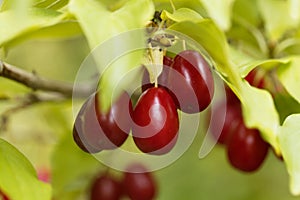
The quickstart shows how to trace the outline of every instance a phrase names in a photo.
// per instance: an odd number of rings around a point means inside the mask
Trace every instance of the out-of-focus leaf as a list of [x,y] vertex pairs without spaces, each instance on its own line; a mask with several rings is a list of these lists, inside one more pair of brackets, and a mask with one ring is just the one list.
[[261,23],[261,18],[257,5],[257,1],[241,0],[235,0],[232,11],[232,17],[235,19],[242,19],[246,21],[256,27]]
[[294,22],[299,24],[300,16],[300,1],[296,0],[287,0],[289,8],[289,13],[290,17]]
[[231,22],[232,8],[235,0],[221,0],[223,1],[215,0],[201,0],[201,1],[203,4],[209,15],[221,29],[226,31],[227,30],[231,27]]
[[[124,6],[117,10],[113,12],[108,11],[105,6],[95,0],[71,0],[69,4],[69,8],[70,12],[74,14],[78,20],[89,42],[91,49],[93,49],[104,41],[124,31],[127,31],[132,29],[141,28],[146,25],[147,21],[151,19],[154,13],[154,7],[150,0],[131,0],[127,2]],[[133,15],[140,12],[139,16]]]
[[[111,104],[120,93],[122,89],[115,86],[117,85],[127,72],[140,65],[143,55],[143,51],[125,52],[128,51],[136,50],[136,48],[144,47],[146,39],[143,31],[135,32],[135,35],[130,37],[126,36],[124,38],[118,35],[123,32],[124,33],[128,31],[144,27],[153,16],[154,12],[154,6],[151,0],[132,0],[128,1],[120,8],[112,12],[106,9],[106,6],[95,0],[71,0],[69,4],[69,9],[71,13],[73,13],[78,20],[87,38],[91,49],[95,48],[99,45],[98,49],[102,47],[100,44],[109,39],[112,41],[112,45],[105,49],[102,55],[98,53],[95,58],[98,65],[99,69],[102,74],[99,88],[101,91],[101,107],[105,110],[109,108]],[[104,63],[103,59],[107,60],[112,54],[118,57],[112,57],[114,59],[119,58],[115,61],[109,60],[109,63]],[[123,53],[116,55],[117,52]],[[111,67],[107,65],[111,63]],[[130,84],[129,80],[126,84]]]
[[66,6],[69,1],[70,0],[40,0],[34,4],[35,7],[44,8],[52,9],[56,10],[61,8],[65,6]]
[[169,19],[175,22],[179,22],[188,20],[191,21],[196,22],[203,19],[203,17],[198,13],[191,9],[187,8],[179,8],[179,9],[174,11],[173,13],[169,13],[168,11],[164,10],[161,15],[161,17],[164,21],[165,20]]
[[[184,8],[188,8],[194,10],[204,16],[207,16],[207,14],[200,0],[172,0],[173,3],[175,7],[175,11],[177,9]],[[152,1],[156,4],[155,5],[156,10],[166,10],[170,12],[172,12],[174,11],[171,4],[170,0],[154,0]]]
[[299,20],[298,20],[292,16],[294,15],[290,13],[289,1],[267,0],[258,0],[258,6],[263,18],[268,36],[271,41],[276,41],[283,36],[284,33],[288,30],[295,27],[299,24]]
[[33,167],[26,157],[10,144],[0,138],[0,188],[8,195],[10,199],[19,200],[51,200],[51,186],[38,180],[36,173]]
[[281,124],[283,123],[286,118],[287,117],[292,114],[299,113],[300,113],[300,103],[298,102],[293,98],[289,95],[280,93],[275,95],[274,100],[276,107],[280,116],[280,120]]
[[237,92],[241,99],[242,103],[243,116],[245,123],[248,127],[254,128],[258,128],[263,138],[271,144],[277,153],[281,152],[280,151],[278,144],[277,138],[279,125],[279,116],[275,107],[271,94],[264,90],[258,89],[249,85],[246,81],[243,81],[239,88]]
[[23,42],[23,41],[41,39],[51,40],[58,39],[70,39],[70,38],[79,36],[83,34],[81,29],[78,23],[74,21],[64,21],[56,24],[52,26],[42,28],[32,32],[26,33],[28,34],[23,34],[19,37],[13,40],[5,47],[9,48],[14,47],[19,44]]
[[277,71],[279,79],[285,88],[289,93],[292,97],[294,97],[299,103],[300,101],[300,57],[298,56],[296,56],[291,58],[291,62],[284,64],[281,65]]
[[100,172],[101,165],[91,154],[87,154],[77,147],[73,140],[72,135],[72,131],[69,131],[65,136],[61,138],[61,139],[56,146],[52,155],[52,176],[53,194],[54,198],[65,200],[71,200],[75,199],[83,193],[90,184],[95,174]]
[[287,166],[287,169],[290,176],[290,189],[292,194],[295,195],[300,195],[300,158],[299,160],[300,145],[299,140],[300,142],[300,114],[293,114],[286,118],[286,119],[283,125],[280,130],[279,139],[280,146],[282,153],[282,155]]
[[248,63],[246,59],[244,64],[241,62],[243,62],[241,59],[240,64],[242,65],[239,65],[239,71],[242,77],[244,77],[254,68],[259,66],[268,70],[272,69],[281,65],[281,64],[285,64],[290,62],[290,58],[283,58],[279,59],[274,59],[256,60],[247,60],[249,61]]
[[60,22],[65,18],[66,18],[66,14],[63,14],[55,11],[43,9],[33,8],[28,10],[25,17],[20,19],[17,14],[15,10],[10,10],[0,13],[0,26],[2,27],[0,30],[0,47],[3,47],[19,37],[42,28],[52,26]]

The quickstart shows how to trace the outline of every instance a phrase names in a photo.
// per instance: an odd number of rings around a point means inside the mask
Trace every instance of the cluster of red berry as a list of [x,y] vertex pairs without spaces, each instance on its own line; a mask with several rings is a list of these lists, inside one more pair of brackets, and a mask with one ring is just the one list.
[[146,170],[143,165],[138,164],[134,164],[128,167],[128,172],[124,172],[123,177],[119,180],[111,174],[107,172],[102,174],[93,181],[91,186],[90,195],[90,200],[118,200],[123,197],[128,196],[132,200],[151,200],[155,198],[157,193],[157,187],[156,182],[154,176],[150,172],[146,172]]
[[214,85],[212,73],[207,62],[199,52],[192,50],[185,50],[176,55],[174,59],[164,56],[164,66],[162,72],[157,80],[157,87],[149,82],[149,73],[145,71],[142,83],[142,93],[133,109],[132,102],[129,96],[125,91],[111,107],[108,112],[103,112],[99,106],[99,93],[92,95],[83,105],[77,117],[74,125],[73,134],[74,140],[81,149],[87,152],[95,153],[105,149],[113,149],[119,147],[123,144],[131,129],[134,141],[137,146],[142,152],[157,155],[168,153],[175,146],[178,136],[179,124],[178,109],[186,113],[195,113],[200,112],[207,108],[212,99],[214,91]]
[[[269,147],[269,144],[264,141],[261,137],[260,133],[257,129],[253,129],[247,128],[243,120],[242,112],[241,108],[241,104],[239,100],[230,88],[226,87],[226,101],[222,101],[217,105],[215,114],[213,113],[211,121],[213,126],[210,126],[210,131],[219,144],[224,144],[227,148],[227,155],[228,159],[232,166],[240,170],[247,172],[251,172],[257,170],[261,165],[265,159],[267,155]],[[253,86],[261,88],[265,87],[264,86],[264,79],[257,79],[256,72],[252,70],[245,79]],[[222,126],[221,133],[219,129]],[[223,114],[225,111],[225,116]]]

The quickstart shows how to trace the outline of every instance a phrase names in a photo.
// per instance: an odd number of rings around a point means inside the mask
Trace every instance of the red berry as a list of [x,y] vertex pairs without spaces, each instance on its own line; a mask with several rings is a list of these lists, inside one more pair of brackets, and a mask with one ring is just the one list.
[[5,200],[9,200],[9,199],[0,189],[0,199]]
[[227,104],[231,104],[233,105],[238,104],[239,106],[240,102],[240,101],[233,91],[227,86],[225,86],[226,99],[227,103]]
[[[172,58],[168,57],[169,56],[164,56],[163,61],[163,68],[162,72],[159,76],[158,79],[158,85],[161,86],[165,86],[167,85],[168,77],[170,69],[169,69],[172,64],[173,61]],[[154,87],[154,83],[150,83],[149,73],[147,69],[145,67],[142,81],[142,90],[143,92],[152,87]]]
[[244,123],[240,123],[236,130],[232,135],[231,139],[228,141],[227,148],[227,152],[228,158],[232,166],[240,170],[247,172],[251,172],[256,170],[260,167],[264,160],[267,154],[269,146],[261,137],[259,131],[256,129],[250,129],[245,126]]
[[124,143],[127,138],[130,131],[131,123],[131,115],[133,111],[131,101],[127,93],[123,93],[115,103],[110,108],[106,114],[100,109],[97,94],[92,95],[84,104],[81,109],[77,117],[74,125],[73,134],[74,139],[78,146],[84,151],[92,153],[96,153],[102,150],[107,149],[112,149],[116,148],[120,146]]
[[175,56],[172,66],[174,70],[170,70],[168,88],[172,93],[174,98],[177,105],[183,112],[190,113],[196,113],[202,111],[207,108],[211,101],[214,91],[214,86],[213,77],[211,71],[207,62],[199,52],[191,50],[187,50],[181,52]]
[[245,78],[249,83],[251,85],[258,88],[262,88],[261,89],[265,88],[265,81],[263,77],[263,74],[258,72],[262,72],[257,70],[259,69],[253,69],[253,70],[249,72],[247,76]]
[[44,167],[45,168],[41,168],[37,169],[37,173],[38,179],[44,182],[49,183],[51,179],[50,176],[51,178],[51,174],[49,169]]
[[210,132],[218,142],[218,143],[222,144],[226,144],[231,135],[236,129],[241,122],[242,120],[242,115],[241,111],[240,104],[235,105],[231,104],[228,104],[224,102],[220,102],[216,107],[214,113],[212,113],[212,117],[211,121]]
[[147,90],[142,94],[137,103],[133,113],[133,121],[135,122],[132,129],[132,133],[134,141],[137,146],[142,152],[154,154],[163,154],[169,152],[173,148],[175,144],[177,139],[177,135],[179,128],[179,122],[177,110],[172,98],[168,92],[163,88],[155,87]]
[[93,183],[91,189],[90,200],[120,200],[122,195],[122,190],[121,183],[116,180],[111,176],[104,174],[96,179]]
[[122,180],[124,192],[129,196],[131,200],[152,200],[156,197],[157,189],[156,184],[154,178],[150,172],[146,172],[146,170],[143,166],[139,165],[132,165],[129,170],[130,171],[125,173],[123,181]]

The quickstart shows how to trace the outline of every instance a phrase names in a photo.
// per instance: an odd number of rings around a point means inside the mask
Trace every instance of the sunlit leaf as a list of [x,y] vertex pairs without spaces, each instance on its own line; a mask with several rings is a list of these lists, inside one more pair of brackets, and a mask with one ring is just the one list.
[[87,154],[77,147],[73,140],[72,135],[72,131],[69,131],[58,143],[55,148],[51,161],[52,161],[52,174],[53,196],[58,199],[69,200],[76,199],[80,194],[84,192],[89,185],[93,177],[101,169],[101,165],[99,163],[91,154]]
[[10,144],[0,138],[0,187],[11,199],[38,200],[51,200],[51,189],[49,185],[38,180],[36,173],[33,167],[26,157]]
[[198,13],[191,9],[185,8],[179,8],[179,9],[174,11],[173,13],[169,13],[168,11],[164,10],[161,15],[161,18],[164,20],[169,19],[175,22],[179,22],[188,20],[191,21],[196,22],[203,19],[203,17]]
[[4,46],[15,39],[28,33],[36,31],[42,28],[54,25],[62,21],[66,16],[66,15],[55,11],[43,9],[33,8],[34,9],[29,9],[25,17],[20,19],[17,14],[15,10],[10,10],[0,13],[0,26],[2,27],[0,30],[0,47]]
[[281,94],[282,93],[277,93],[274,98],[274,102],[276,106],[276,110],[277,109],[280,116],[280,120],[281,124],[283,123],[286,118],[287,117],[292,114],[299,113],[300,113],[300,103],[298,102],[293,98],[285,93]]
[[258,26],[261,21],[261,17],[259,11],[257,7],[257,1],[241,0],[235,0],[232,10],[232,18],[235,19],[242,19],[251,24],[254,26]]
[[271,94],[264,90],[258,89],[249,85],[245,80],[242,85],[240,85],[240,90],[237,91],[240,96],[242,103],[243,117],[245,122],[248,127],[254,128],[258,128],[261,133],[263,138],[271,144],[277,153],[281,152],[278,145],[277,137],[279,125],[279,116],[275,107]]
[[292,57],[291,60],[291,62],[281,65],[277,71],[279,79],[285,88],[289,93],[292,97],[294,97],[299,103],[300,101],[300,57]]
[[299,140],[300,142],[300,114],[293,114],[288,117],[285,121],[283,125],[280,130],[279,139],[279,141],[282,153],[285,163],[286,163],[288,172],[290,176],[290,189],[292,194],[295,195],[300,195],[300,158],[299,160],[300,145]]
[[[100,85],[99,87],[101,91],[101,106],[104,110],[108,109],[111,103],[120,93],[122,89],[117,87],[116,86],[126,73],[132,69],[139,66],[143,55],[143,51],[136,51],[130,53],[125,51],[132,50],[145,46],[144,32],[140,31],[136,32],[134,36],[122,38],[122,36],[117,37],[120,33],[136,29],[144,27],[153,16],[154,12],[154,6],[150,0],[131,0],[126,2],[124,6],[112,12],[106,9],[106,7],[97,1],[93,0],[71,0],[69,6],[70,11],[76,16],[87,38],[91,49],[96,47],[101,48],[101,44],[106,40],[111,39],[112,45],[105,49],[102,55],[97,53],[96,60],[101,72],[105,72],[101,77]],[[121,57],[111,64],[111,60],[109,60],[110,67],[107,63],[102,64],[107,57],[117,58],[113,56]],[[116,51],[123,54],[116,55]],[[129,80],[126,84],[130,84]],[[114,91],[116,95],[112,95]],[[125,55],[123,55],[124,53],[129,53]],[[129,13],[135,13],[134,15]]]
[[209,15],[222,30],[227,30],[229,29],[231,25],[231,21],[232,7],[235,0],[221,0],[223,1],[217,0],[201,0]]
[[[280,59],[273,59],[257,60],[253,60],[249,59],[248,62],[245,58],[244,62],[245,61],[243,64],[243,60],[240,60],[239,71],[242,77],[244,77],[254,68],[259,66],[264,68],[268,70],[272,69],[281,65],[281,64],[285,64],[290,62],[290,58],[282,58]],[[236,62],[238,62],[237,60]]]
[[299,24],[299,20],[298,20],[291,15],[288,1],[268,0],[259,0],[258,2],[258,6],[264,20],[268,37],[272,40],[277,40],[288,30],[295,27]]

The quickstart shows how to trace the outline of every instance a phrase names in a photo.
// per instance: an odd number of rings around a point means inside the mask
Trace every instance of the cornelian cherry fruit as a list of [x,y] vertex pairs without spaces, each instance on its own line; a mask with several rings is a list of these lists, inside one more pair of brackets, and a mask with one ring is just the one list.
[[73,133],[73,137],[76,143],[83,151],[91,153],[96,153],[102,150],[114,149],[120,146],[124,143],[127,138],[130,131],[131,125],[131,116],[133,111],[132,104],[130,98],[128,94],[124,92],[111,107],[107,112],[103,112],[99,106],[98,93],[91,95],[89,99],[85,102],[78,114],[74,124]]
[[209,65],[202,55],[198,52],[193,50],[185,50],[176,55],[175,57],[169,73],[168,88],[171,92],[176,104],[178,108],[184,112],[189,113],[196,113],[202,111],[208,107],[211,102],[214,92],[214,83],[212,73],[210,69]]
[[133,115],[133,122],[132,133],[134,141],[137,146],[142,152],[154,154],[158,155],[168,153],[174,146],[176,142],[179,128],[179,121],[176,106],[172,98],[168,92],[164,88],[158,87],[153,87],[143,92],[138,101],[134,110]]

